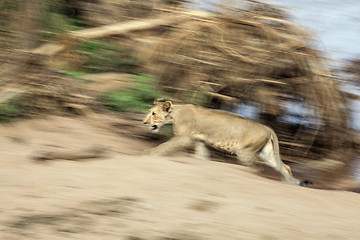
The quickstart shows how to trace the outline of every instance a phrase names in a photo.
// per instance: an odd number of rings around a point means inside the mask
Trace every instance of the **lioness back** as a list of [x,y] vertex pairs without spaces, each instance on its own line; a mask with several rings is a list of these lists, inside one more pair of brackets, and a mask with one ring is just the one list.
[[[177,114],[173,121],[175,131],[179,131],[179,134],[191,135],[205,141],[210,144],[218,148],[223,148],[229,145],[235,145],[241,141],[243,145],[256,148],[260,148],[268,138],[269,136],[269,128],[263,125],[242,117],[233,113],[227,112],[220,110],[210,109],[188,104],[186,105],[181,105],[177,106]],[[255,129],[256,134],[253,133]]]

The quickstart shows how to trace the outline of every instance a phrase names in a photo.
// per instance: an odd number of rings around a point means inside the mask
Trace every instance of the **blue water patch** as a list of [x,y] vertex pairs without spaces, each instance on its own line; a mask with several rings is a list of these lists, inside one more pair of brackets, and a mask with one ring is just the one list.
[[352,167],[352,176],[354,176],[356,180],[357,179],[360,183],[360,157],[358,157],[357,161],[355,161]]
[[259,115],[260,113],[258,109],[259,109],[259,104],[258,104],[251,102],[244,102],[244,103],[237,105],[235,109],[231,111],[245,118],[251,119],[253,120],[257,120],[259,119]]
[[[281,122],[292,124],[297,124],[309,127],[321,126],[322,124],[320,119],[317,119],[314,110],[305,103],[301,102],[288,101],[284,101],[282,105],[282,109],[284,112],[284,114],[280,116],[277,120]],[[236,106],[236,108],[231,111],[243,117],[254,120],[259,120],[260,114],[259,109],[261,105],[253,102],[246,101]],[[223,110],[229,110],[228,108]]]
[[304,102],[284,101],[286,102],[283,102],[282,108],[285,113],[284,115],[280,116],[279,121],[288,123],[293,124],[297,124],[309,127],[314,127],[318,126],[322,124],[320,120],[315,117],[316,115],[314,109],[310,107]]
[[315,34],[316,40],[315,42],[316,48],[322,50],[325,56],[339,60],[345,60],[359,58],[360,56],[360,48],[357,40],[360,39],[360,0],[344,0],[340,1],[336,0],[303,0],[299,1],[283,0],[268,0],[265,2],[285,7],[291,14],[292,20],[299,25]]

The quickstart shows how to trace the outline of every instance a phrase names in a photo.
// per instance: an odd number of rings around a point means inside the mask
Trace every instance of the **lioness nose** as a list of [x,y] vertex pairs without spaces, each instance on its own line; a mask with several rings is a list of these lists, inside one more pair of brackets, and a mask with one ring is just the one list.
[[145,124],[147,124],[147,121],[145,120],[142,122]]

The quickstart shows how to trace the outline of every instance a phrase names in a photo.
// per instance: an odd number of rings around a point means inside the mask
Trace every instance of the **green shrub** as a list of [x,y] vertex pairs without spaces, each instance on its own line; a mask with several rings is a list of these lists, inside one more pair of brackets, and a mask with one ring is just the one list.
[[19,117],[21,117],[25,109],[24,100],[23,96],[18,96],[6,103],[0,103],[0,122],[2,123],[6,122],[10,122],[14,120]]
[[86,84],[90,83],[91,81],[84,79],[85,76],[89,74],[85,72],[84,72],[69,70],[64,70],[65,75],[70,78],[74,79],[75,81],[79,83]]
[[20,1],[8,0],[1,0],[0,3],[0,29],[8,29],[12,26],[9,25],[12,25],[12,22],[15,16],[14,15],[19,11],[19,7],[21,3]]
[[66,70],[65,72],[66,76],[71,77],[69,78],[80,79],[85,76],[89,74],[87,73],[78,71]]
[[13,119],[19,116],[19,110],[14,106],[7,104],[0,104],[0,122],[9,122]]
[[104,105],[108,108],[115,111],[124,112],[135,112],[142,113],[147,111],[155,98],[159,98],[162,94],[161,92],[155,89],[154,85],[156,84],[155,80],[151,77],[146,75],[137,75],[135,79],[134,78],[134,83],[130,89],[119,89],[105,93],[101,100]]
[[81,20],[68,15],[65,13],[65,9],[67,6],[65,2],[53,0],[49,0],[51,1],[47,1],[43,7],[40,17],[41,21],[41,26],[45,31],[42,32],[42,36],[44,39],[51,40],[52,38],[56,38],[59,34],[65,33],[69,31],[74,31],[82,29],[86,26],[85,22]]
[[98,40],[93,40],[89,41],[83,41],[79,43],[77,48],[83,53],[84,61],[82,65],[83,70],[86,72],[96,73],[114,71],[119,72],[134,73],[137,66],[137,61],[135,57],[131,54],[123,49],[117,46]]

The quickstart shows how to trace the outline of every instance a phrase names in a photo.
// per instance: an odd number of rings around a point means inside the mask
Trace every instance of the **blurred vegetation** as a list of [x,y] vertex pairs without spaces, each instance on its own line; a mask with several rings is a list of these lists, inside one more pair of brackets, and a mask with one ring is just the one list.
[[111,91],[105,93],[99,100],[108,108],[115,111],[124,112],[128,112],[145,113],[149,108],[152,104],[153,100],[164,95],[155,88],[156,82],[154,78],[150,76],[140,74],[135,77],[133,85],[128,89],[118,89]]
[[[177,101],[232,110],[248,103],[256,108],[258,120],[274,128],[279,136],[283,154],[293,157],[302,157],[314,152],[314,158],[331,150],[339,153],[339,159],[344,157],[338,149],[349,147],[355,134],[348,126],[349,113],[347,104],[349,96],[341,90],[340,81],[332,76],[318,50],[312,48],[312,38],[310,34],[289,21],[286,11],[258,1],[246,0],[239,8],[228,6],[221,0],[213,12],[203,12],[197,16],[181,5],[184,1],[152,0],[146,1],[138,0],[124,1],[103,0],[99,1],[77,0],[0,0],[0,67],[0,92],[8,87],[28,93],[29,108],[23,109],[15,103],[0,103],[0,117],[5,120],[24,115],[24,111],[32,111],[33,116],[44,112],[65,114],[68,110],[91,108],[103,106],[115,111],[145,112],[155,98],[162,97],[164,93]],[[106,33],[100,37],[74,37],[69,31],[97,31],[91,28],[133,20],[141,20],[145,23],[153,19],[162,21],[157,26],[119,34]],[[92,81],[84,80],[88,74],[115,73],[136,74],[129,88],[115,89],[101,94],[88,87]],[[47,44],[60,45],[65,48],[55,53],[47,48],[40,54],[34,50]],[[291,114],[296,115],[296,121],[284,121]],[[299,111],[288,111],[298,105]],[[101,79],[106,86],[107,80]],[[351,96],[353,100],[359,96]]]
[[9,40],[14,38],[16,33],[15,29],[18,27],[17,22],[15,18],[15,13],[18,12],[19,5],[19,1],[13,0],[1,0],[0,3],[0,49],[3,48],[11,47],[13,43]]
[[46,0],[41,3],[41,8],[42,10],[39,17],[40,27],[42,29],[40,38],[44,40],[51,40],[59,36],[59,34],[63,34],[69,31],[74,31],[84,29],[87,25],[86,21],[81,19],[77,18],[75,8],[77,1],[57,0]]
[[[0,0],[0,33],[0,47],[9,58],[0,58],[1,69],[9,67],[1,63],[9,63],[19,65],[25,64],[13,80],[19,83],[18,88],[22,89],[31,86],[34,97],[28,98],[34,106],[20,109],[18,102],[1,103],[0,112],[1,118],[0,122],[6,122],[14,118],[21,117],[26,110],[33,111],[24,115],[34,115],[38,111],[57,111],[75,106],[80,102],[74,91],[79,88],[71,85],[73,84],[60,75],[49,75],[49,67],[61,72],[67,77],[74,79],[76,83],[85,84],[90,83],[82,78],[89,74],[113,72],[137,74],[139,64],[136,56],[113,39],[84,40],[76,42],[70,51],[65,53],[65,57],[61,61],[67,63],[45,67],[37,62],[35,65],[36,56],[27,56],[16,50],[23,48],[33,48],[42,44],[59,40],[69,32],[83,29],[88,26],[86,20],[78,17],[78,6],[84,1],[52,0],[41,1],[37,0],[24,1],[20,0]],[[146,106],[147,99],[141,99],[143,95],[155,96],[155,92],[148,94],[150,90],[149,83],[145,83],[148,77],[138,75],[132,90],[115,91],[108,95],[112,102],[112,110],[132,111],[136,112],[139,105]],[[119,97],[130,102],[135,101],[134,105],[128,104],[126,108],[116,107]],[[88,103],[85,97],[80,105]],[[134,89],[139,87],[138,92]],[[22,70],[29,71],[29,74]],[[142,112],[144,107],[140,107]]]
[[72,18],[65,15],[57,12],[53,5],[49,4],[49,10],[46,10],[42,12],[41,21],[42,26],[44,30],[42,36],[44,40],[51,40],[55,38],[60,34],[65,33],[68,31],[74,31],[79,30],[84,28],[85,24],[85,22],[81,20]]
[[[136,73],[136,69],[138,66],[138,62],[135,55],[123,48],[117,43],[109,41],[109,39],[99,39],[95,40],[87,40],[79,41],[74,47],[73,54],[82,59],[78,62],[78,66],[74,65],[72,70],[77,70],[89,73],[97,73],[113,71],[117,72]],[[86,21],[77,17],[77,12],[76,8],[79,1],[66,1],[48,0],[41,16],[42,29],[44,29],[42,39],[47,40],[51,40],[69,31],[74,31],[82,29],[88,25]]]
[[77,19],[71,10],[72,6],[75,1],[57,0],[48,0],[44,1],[34,0],[29,0],[25,1],[21,0],[0,0],[0,31],[4,34],[1,34],[0,43],[0,48],[9,47],[20,47],[15,45],[22,41],[24,34],[30,33],[35,35],[31,36],[35,42],[42,42],[54,39],[59,35],[67,32],[81,29],[86,26],[86,22],[80,19]]
[[9,27],[9,24],[11,24],[10,20],[12,19],[12,14],[18,10],[19,5],[19,1],[13,0],[1,0],[0,3],[0,27],[3,29]]

